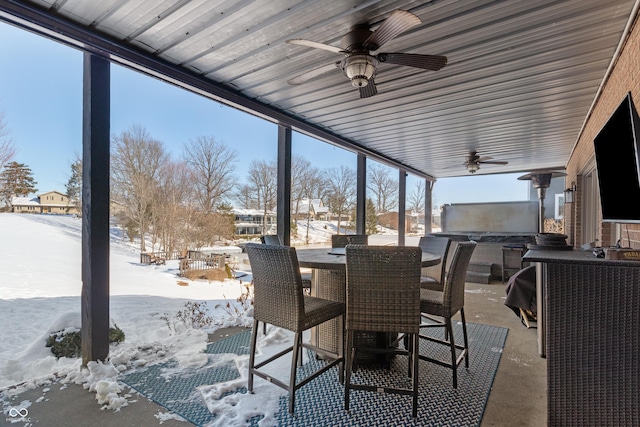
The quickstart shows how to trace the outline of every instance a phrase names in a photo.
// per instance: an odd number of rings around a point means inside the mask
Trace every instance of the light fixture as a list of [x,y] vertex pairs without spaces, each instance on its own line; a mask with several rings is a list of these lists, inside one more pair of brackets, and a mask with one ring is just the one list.
[[361,54],[356,54],[344,58],[341,64],[341,68],[346,76],[350,79],[353,86],[356,87],[364,87],[368,85],[369,80],[373,78],[375,75],[378,64],[378,60],[372,56]]
[[574,183],[573,186],[564,190],[564,203],[574,203],[574,198],[576,190],[576,186]]
[[479,170],[479,166],[478,164],[474,162],[469,162],[471,163],[467,163],[466,167],[467,167],[468,172],[472,173],[472,174]]

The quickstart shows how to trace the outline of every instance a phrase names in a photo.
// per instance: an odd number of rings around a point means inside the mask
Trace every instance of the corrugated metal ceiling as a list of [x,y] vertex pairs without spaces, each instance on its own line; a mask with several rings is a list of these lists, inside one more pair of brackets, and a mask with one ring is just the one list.
[[[91,33],[109,38],[113,46],[107,50],[122,63],[135,60],[121,48],[134,47],[143,57],[156,58],[189,71],[206,82],[212,82],[265,107],[266,111],[279,111],[311,126],[299,129],[310,134],[316,127],[435,178],[468,175],[463,163],[468,152],[475,149],[479,155],[509,162],[505,165],[481,165],[477,174],[515,172],[564,167],[634,8],[634,0],[507,1],[491,0],[466,1],[447,0],[424,2],[400,1],[229,0],[100,0],[16,1],[0,0],[0,18],[32,29],[48,25],[31,13],[27,20],[15,11],[26,7],[57,20],[79,26],[84,32],[74,34],[49,25],[48,34],[60,33],[92,46]],[[336,46],[353,25],[365,23],[375,30],[396,9],[409,10],[423,22],[384,45],[382,51],[442,55],[449,57],[447,66],[436,72],[385,63],[380,65],[375,79],[379,94],[363,100],[338,68],[300,86],[288,85],[287,80],[311,69],[343,59],[338,53],[285,43],[287,39],[302,38]]]

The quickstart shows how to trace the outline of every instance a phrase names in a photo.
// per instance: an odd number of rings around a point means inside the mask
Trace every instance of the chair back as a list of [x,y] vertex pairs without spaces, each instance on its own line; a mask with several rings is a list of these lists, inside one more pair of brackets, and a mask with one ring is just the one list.
[[444,306],[449,308],[451,316],[464,307],[464,296],[466,277],[467,272],[471,257],[476,246],[476,242],[471,241],[465,242],[458,242],[454,251],[448,273],[445,282],[443,290],[444,294],[443,298]]
[[304,319],[304,304],[303,289],[295,247],[250,243],[245,246],[250,263],[253,277],[254,297],[253,305],[254,313],[254,319],[293,331],[301,330]]
[[418,333],[420,321],[420,274],[422,251],[416,246],[372,246],[351,244],[346,246],[346,328],[350,330],[388,332]]
[[422,268],[422,273],[423,275],[432,277],[440,281],[444,285],[447,258],[451,242],[449,237],[428,235],[420,238],[419,245],[422,251],[441,256],[441,263],[435,266]]
[[260,238],[262,243],[264,244],[273,245],[278,245],[282,246],[282,244],[278,235],[262,235]]
[[345,247],[349,244],[353,244],[366,245],[368,244],[368,235],[356,234],[349,235],[343,234],[345,235],[332,235],[332,248],[340,248]]

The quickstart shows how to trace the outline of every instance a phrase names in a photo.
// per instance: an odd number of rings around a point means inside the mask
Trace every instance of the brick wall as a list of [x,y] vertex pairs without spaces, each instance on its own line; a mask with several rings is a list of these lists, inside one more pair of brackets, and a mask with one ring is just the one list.
[[[571,243],[576,247],[586,242],[581,242],[582,218],[581,206],[582,194],[581,176],[594,162],[594,152],[593,141],[595,137],[625,96],[630,92],[637,108],[640,108],[640,26],[637,15],[626,40],[615,63],[611,73],[604,83],[601,94],[596,101],[590,116],[586,118],[585,126],[567,165],[567,171],[566,181],[569,186],[575,183],[577,187],[575,202],[569,208],[569,215],[565,215],[565,229]],[[640,249],[640,224],[625,224],[622,229],[623,245]],[[615,244],[611,237],[612,223],[601,223],[601,214],[598,208],[598,237],[600,246],[609,246]],[[631,240],[627,241],[627,230]],[[629,203],[639,203],[630,199]]]

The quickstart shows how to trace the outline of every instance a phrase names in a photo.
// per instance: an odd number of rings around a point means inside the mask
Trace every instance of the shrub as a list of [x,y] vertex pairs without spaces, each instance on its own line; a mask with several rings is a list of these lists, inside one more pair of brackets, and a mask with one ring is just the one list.
[[171,317],[166,313],[162,316],[160,318],[165,321],[168,327],[171,331],[176,332],[176,324],[179,322],[183,323],[187,328],[203,329],[213,324],[213,318],[207,314],[207,309],[206,302],[187,301],[184,305],[184,310],[181,310]]
[[[49,336],[46,343],[46,347],[50,347],[52,352],[57,358],[64,357],[73,358],[80,357],[82,353],[81,348],[81,331],[68,332],[60,331]],[[116,326],[109,329],[109,343],[125,341],[125,334],[121,329]]]
[[206,302],[194,302],[189,301],[185,303],[185,309],[177,312],[176,319],[181,321],[188,327],[200,329],[210,326],[214,320],[207,313],[207,309]]
[[235,300],[239,303],[239,307],[235,304],[231,304],[228,300],[223,308],[232,318],[239,318],[251,308],[253,304],[253,283],[248,283],[246,284],[241,284],[244,288],[241,293],[241,295]]

